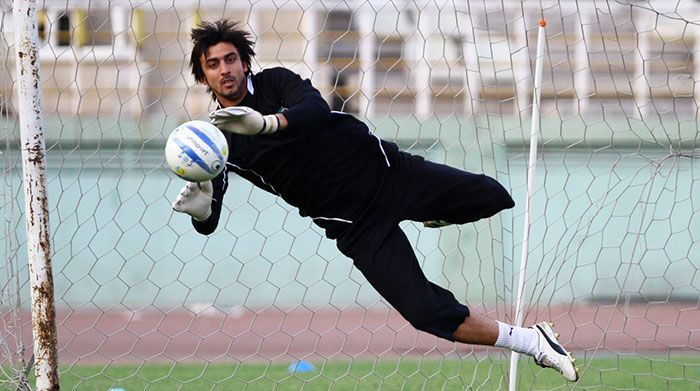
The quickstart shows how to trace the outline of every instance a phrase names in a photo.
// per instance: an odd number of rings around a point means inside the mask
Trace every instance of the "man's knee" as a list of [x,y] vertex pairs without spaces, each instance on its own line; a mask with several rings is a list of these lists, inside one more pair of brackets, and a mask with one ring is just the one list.
[[488,182],[489,192],[494,200],[493,205],[499,208],[496,212],[501,211],[499,210],[509,209],[515,206],[515,203],[510,194],[498,181],[490,177],[486,176]]
[[460,187],[462,195],[454,198],[461,201],[458,208],[450,217],[447,217],[447,221],[461,224],[471,222],[490,217],[505,209],[510,209],[515,205],[514,201],[508,191],[496,180],[486,175],[480,174],[478,175],[474,174],[468,181],[464,181]]

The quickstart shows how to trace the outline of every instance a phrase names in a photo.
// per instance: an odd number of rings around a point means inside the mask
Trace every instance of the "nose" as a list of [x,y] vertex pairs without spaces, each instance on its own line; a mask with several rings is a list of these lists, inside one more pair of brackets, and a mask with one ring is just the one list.
[[231,73],[231,67],[227,64],[224,62],[222,62],[221,66],[220,71],[222,75],[227,75]]

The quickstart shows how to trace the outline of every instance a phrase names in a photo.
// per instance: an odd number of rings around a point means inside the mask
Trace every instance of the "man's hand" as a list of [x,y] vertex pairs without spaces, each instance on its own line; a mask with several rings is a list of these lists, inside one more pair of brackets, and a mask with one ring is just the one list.
[[280,119],[275,115],[264,115],[248,107],[242,106],[235,106],[221,109],[211,112],[209,115],[211,122],[221,130],[243,135],[247,135],[270,134],[276,132],[280,127]]
[[178,195],[172,206],[175,211],[188,214],[197,221],[203,221],[208,219],[212,212],[211,207],[213,192],[213,187],[211,181],[201,182],[202,183],[187,182]]

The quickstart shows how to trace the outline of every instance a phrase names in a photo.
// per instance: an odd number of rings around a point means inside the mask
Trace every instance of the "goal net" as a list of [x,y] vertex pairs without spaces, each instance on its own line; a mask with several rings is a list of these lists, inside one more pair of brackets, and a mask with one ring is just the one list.
[[[563,343],[578,357],[582,386],[594,388],[697,388],[700,383],[700,168],[698,120],[700,99],[700,5],[692,0],[426,1],[383,0],[307,1],[45,0],[37,3],[43,101],[60,372],[63,389],[183,389],[416,388],[508,388],[509,356],[499,349],[450,343],[415,330],[386,303],[314,224],[277,198],[232,175],[218,231],[207,237],[195,233],[187,217],[173,212],[170,204],[184,183],[165,168],[162,149],[169,132],[185,120],[204,119],[213,106],[204,87],[194,82],[188,68],[190,31],[199,21],[227,17],[241,22],[256,38],[253,72],[273,66],[286,66],[313,82],[333,109],[351,113],[366,122],[375,134],[427,159],[496,178],[512,193],[517,207],[473,224],[431,230],[411,221],[402,223],[428,278],[451,291],[474,311],[514,323],[523,234],[538,20],[547,20],[537,172],[532,186],[529,247],[523,301],[524,325],[548,319],[556,323]],[[0,135],[2,158],[2,260],[0,264],[0,388],[31,385],[32,339],[23,201],[11,1],[1,0]],[[548,389],[565,386],[555,373],[521,360],[516,389]]]

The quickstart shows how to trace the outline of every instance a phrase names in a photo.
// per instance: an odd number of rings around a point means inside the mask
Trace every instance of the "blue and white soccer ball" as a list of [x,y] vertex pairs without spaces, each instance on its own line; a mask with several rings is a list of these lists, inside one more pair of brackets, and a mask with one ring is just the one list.
[[222,132],[215,126],[208,122],[196,120],[184,123],[176,128],[168,137],[165,148],[165,156],[169,167],[179,177],[191,182],[203,182],[213,178],[223,171],[228,157],[228,143]]

